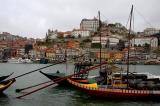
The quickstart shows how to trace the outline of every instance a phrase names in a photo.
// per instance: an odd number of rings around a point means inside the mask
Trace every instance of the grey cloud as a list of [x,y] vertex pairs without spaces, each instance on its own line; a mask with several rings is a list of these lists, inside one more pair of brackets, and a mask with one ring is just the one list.
[[[98,10],[100,10],[102,14],[101,15],[102,20],[106,20],[109,22],[119,22],[125,25],[127,21],[129,15],[130,9],[132,4],[134,4],[137,10],[151,23],[153,27],[155,27],[159,28],[160,26],[160,20],[159,22],[160,15],[158,14],[160,9],[159,5],[160,1],[158,0],[1,0],[0,7],[1,10],[0,15],[0,32],[6,31],[11,33],[29,37],[44,38],[46,32],[48,28],[59,29],[57,30],[64,31],[71,30],[74,28],[78,28],[80,22],[82,18],[92,18],[97,15]],[[140,31],[141,31],[146,27],[151,27],[146,24],[146,23],[142,17],[135,13],[135,30]]]

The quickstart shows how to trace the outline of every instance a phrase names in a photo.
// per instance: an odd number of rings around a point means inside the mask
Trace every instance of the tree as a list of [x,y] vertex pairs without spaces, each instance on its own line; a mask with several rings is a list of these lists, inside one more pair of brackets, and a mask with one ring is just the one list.
[[92,43],[91,46],[91,48],[99,48],[103,46],[99,43]]
[[146,43],[143,45],[145,52],[149,52],[151,50],[150,45],[151,44]]
[[140,43],[139,45],[138,43],[138,47],[141,47]]
[[85,39],[81,42],[87,43],[92,41],[88,38],[89,39]]
[[81,38],[82,37],[80,33],[78,36],[78,38]]
[[134,44],[134,47],[137,47],[137,44]]
[[33,49],[33,45],[31,44],[26,44],[25,47],[25,54],[29,54],[29,51]]
[[125,47],[125,42],[123,40],[119,40],[119,44],[118,42],[117,46],[119,50],[123,50]]

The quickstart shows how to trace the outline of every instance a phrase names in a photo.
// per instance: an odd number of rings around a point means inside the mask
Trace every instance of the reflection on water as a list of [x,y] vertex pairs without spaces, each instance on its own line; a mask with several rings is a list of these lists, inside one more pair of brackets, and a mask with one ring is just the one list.
[[3,93],[0,93],[0,106],[5,106],[3,105],[9,104],[10,99],[9,99],[7,95]]

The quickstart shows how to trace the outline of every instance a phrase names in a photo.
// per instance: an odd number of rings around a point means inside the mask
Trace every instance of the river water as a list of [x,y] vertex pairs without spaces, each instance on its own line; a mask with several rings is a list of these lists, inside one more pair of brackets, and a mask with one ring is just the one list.
[[[56,85],[54,85],[42,90],[35,93],[27,96],[21,99],[16,99],[15,97],[24,94],[22,93],[16,93],[15,90],[21,88],[22,88],[36,84],[47,81],[49,80],[44,76],[38,72],[34,72],[34,73],[18,78],[17,78],[15,83],[6,90],[5,89],[4,95],[0,95],[0,106],[136,106],[160,106],[160,101],[155,101],[157,102],[151,101],[139,101],[137,100],[131,101],[123,100],[125,101],[111,100],[103,100],[92,98],[80,91],[73,88],[68,88],[60,87]],[[11,73],[13,72],[15,73],[11,76],[14,77],[30,71],[49,65],[50,64],[15,64],[1,63],[0,66],[0,75],[6,75]],[[160,66],[158,65],[138,65],[134,66],[134,65],[130,67],[132,71],[143,72],[149,72],[153,74],[160,75]],[[67,74],[68,74],[72,73],[73,67],[72,63],[67,66],[64,64],[60,64],[55,66],[53,66],[42,70],[40,71],[49,72],[55,72],[58,70],[61,72],[67,72]],[[97,72],[91,72],[90,75],[93,75]],[[69,70],[71,71],[66,71],[66,67]],[[24,92],[28,92],[31,90],[26,90],[28,91],[24,91]]]

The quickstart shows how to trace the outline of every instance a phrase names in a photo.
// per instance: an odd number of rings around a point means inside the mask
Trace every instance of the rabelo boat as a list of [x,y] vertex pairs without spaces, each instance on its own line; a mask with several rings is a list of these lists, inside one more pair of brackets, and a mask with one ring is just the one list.
[[93,87],[93,85],[90,85],[84,84],[74,81],[74,79],[67,79],[68,82],[77,88],[89,95],[93,97],[100,98],[121,98],[119,99],[125,98],[125,100],[128,99],[149,99],[155,99],[160,98],[160,80],[158,77],[154,77],[150,78],[147,74],[139,73],[131,73],[129,70],[129,58],[130,42],[131,28],[131,24],[133,9],[133,4],[132,7],[130,14],[130,23],[128,47],[128,53],[127,70],[115,71],[103,69],[103,65],[100,69],[100,73],[99,82],[96,82]]

